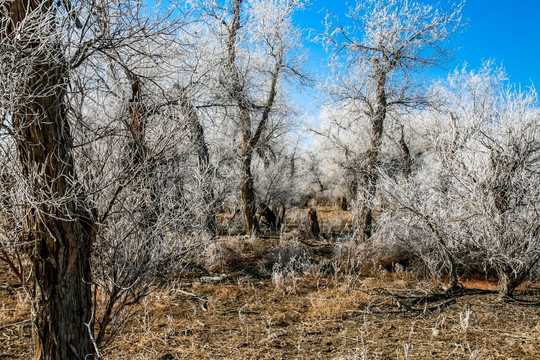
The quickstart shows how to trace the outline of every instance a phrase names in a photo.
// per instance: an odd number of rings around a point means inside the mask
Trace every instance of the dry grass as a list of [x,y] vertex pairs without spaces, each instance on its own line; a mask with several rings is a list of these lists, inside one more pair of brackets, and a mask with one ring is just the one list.
[[29,350],[30,318],[30,304],[26,295],[18,285],[16,278],[7,273],[7,266],[0,262],[0,359],[7,358],[5,359],[17,358],[24,359]]
[[[352,244],[309,240],[310,246],[301,243],[293,236],[276,236],[259,239],[240,237],[223,238],[208,251],[205,265],[220,273],[186,274],[181,278],[164,281],[140,304],[135,315],[110,347],[102,350],[106,360],[156,359],[160,360],[187,359],[537,359],[540,352],[540,307],[499,301],[496,292],[497,284],[489,281],[470,279],[464,282],[465,288],[482,290],[477,292],[465,292],[450,302],[442,301],[439,306],[421,302],[412,306],[408,296],[435,293],[441,284],[423,279],[397,265],[390,271],[378,266],[359,273],[359,264],[351,264],[357,255]],[[5,266],[0,265],[0,359],[28,359],[31,345],[28,303]],[[540,288],[535,284],[524,284],[517,293],[524,299],[539,300]],[[331,210],[319,211],[325,224],[338,223]],[[338,214],[339,220],[346,215]]]
[[277,291],[270,280],[248,280],[240,278],[225,282],[181,284],[182,291],[195,291],[200,299],[190,299],[173,288],[160,290],[152,294],[148,301],[148,310],[135,319],[126,333],[117,341],[118,347],[107,352],[108,359],[134,358],[157,359],[217,359],[357,359],[361,358],[380,359],[432,359],[436,358],[507,359],[535,359],[540,350],[539,342],[540,332],[538,308],[498,302],[495,295],[478,295],[459,298],[454,304],[438,311],[419,313],[399,312],[393,299],[375,290],[382,286],[397,289],[412,285],[400,279],[384,283],[372,278],[340,281],[324,280],[317,283],[299,281],[295,295]]
[[[439,310],[416,313],[401,311],[397,302],[382,289],[397,291],[416,287],[430,290],[433,284],[416,282],[386,274],[385,279],[354,277],[335,279],[326,277],[316,280],[299,280],[293,294],[277,290],[270,279],[251,279],[241,276],[223,281],[207,281],[195,280],[161,286],[149,295],[141,305],[138,312],[112,346],[104,351],[105,359],[355,359],[536,359],[540,349],[540,310],[538,306],[526,306],[496,301],[498,296],[482,294],[458,297],[456,302]],[[1,290],[2,308],[1,323],[2,359],[27,359],[30,348],[30,328],[25,325],[9,325],[28,319],[28,305],[18,301],[19,290],[4,286]]]

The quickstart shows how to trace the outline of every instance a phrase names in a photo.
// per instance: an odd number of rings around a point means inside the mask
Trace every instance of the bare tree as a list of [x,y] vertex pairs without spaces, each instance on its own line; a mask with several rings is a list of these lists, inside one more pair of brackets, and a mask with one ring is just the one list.
[[[447,175],[444,171],[441,172],[436,163],[429,159],[425,159],[424,165],[429,168],[414,173],[410,176],[404,174],[398,177],[382,173],[380,188],[383,200],[387,205],[382,213],[379,228],[386,241],[392,241],[403,243],[425,261],[432,274],[438,276],[442,273],[446,273],[448,280],[446,291],[451,292],[459,288],[458,260],[460,253],[466,243],[459,235],[448,220],[452,209],[449,205],[448,194],[441,185]],[[440,260],[442,261],[442,265],[432,265]],[[466,262],[463,257],[461,262]],[[433,253],[437,253],[434,259]]]
[[540,158],[540,140],[538,132],[538,122],[540,115],[537,105],[537,95],[533,88],[528,91],[516,90],[505,83],[505,73],[493,67],[491,62],[478,71],[467,72],[465,68],[452,75],[449,87],[454,98],[451,103],[449,120],[453,135],[450,143],[441,148],[442,164],[449,169],[449,196],[452,212],[449,217],[456,225],[456,231],[468,241],[468,246],[480,252],[485,267],[495,270],[499,279],[501,296],[511,297],[516,287],[528,278],[540,261],[540,242],[538,204],[540,194],[538,190],[539,175],[537,170]]
[[199,11],[193,11],[186,14],[187,20],[178,37],[179,46],[174,59],[174,71],[170,71],[174,82],[172,90],[167,92],[169,116],[176,118],[178,122],[182,123],[192,144],[195,166],[198,172],[192,176],[200,195],[199,204],[193,209],[193,213],[198,213],[197,218],[202,222],[204,234],[212,237],[217,234],[216,212],[217,202],[216,180],[224,174],[216,164],[224,160],[220,152],[215,149],[219,146],[213,137],[215,132],[223,134],[224,129],[217,124],[218,110],[224,106],[223,101],[216,97],[215,91],[219,83],[216,74],[216,69],[221,61],[216,54],[216,39],[201,13],[203,6]]
[[[320,116],[321,123],[318,128],[312,130],[316,136],[315,146],[319,155],[321,164],[324,168],[324,181],[333,193],[334,197],[346,196],[354,202],[358,191],[358,170],[361,166],[359,161],[365,148],[369,145],[369,129],[366,125],[366,117],[358,116],[359,110],[358,104],[350,102],[340,107],[325,106]],[[383,148],[388,150],[388,144],[384,144]]]
[[[385,175],[380,184],[386,207],[380,226],[384,231],[420,250],[439,247],[437,258],[443,261],[449,278],[448,290],[454,290],[458,285],[459,272],[484,270],[496,273],[499,279],[501,297],[511,297],[516,287],[531,276],[540,263],[540,240],[538,228],[538,164],[540,151],[538,128],[539,110],[537,106],[537,96],[534,90],[520,91],[508,86],[503,71],[494,67],[492,63],[487,63],[478,71],[467,71],[465,67],[454,72],[447,81],[437,86],[438,96],[447,104],[439,111],[422,112],[423,129],[419,129],[418,134],[428,140],[431,146],[424,146],[424,152],[419,160],[421,164],[408,177],[393,178]],[[428,262],[433,262],[433,251],[427,257]],[[405,235],[417,233],[420,229],[424,235]]]
[[[305,174],[301,174],[298,168],[299,156],[298,141],[293,140],[292,136],[283,136],[281,138],[265,142],[265,147],[264,151],[259,151],[260,155],[258,159],[254,162],[253,171],[256,189],[259,196],[259,209],[258,213],[264,217],[267,225],[273,230],[280,230],[283,221],[287,206],[298,202],[300,189],[299,184]],[[291,148],[291,144],[295,144],[295,148]]]
[[[181,166],[181,144],[157,117],[156,99],[144,94],[145,89],[161,89],[154,77],[145,85],[145,69],[161,69],[158,59],[164,56],[163,45],[173,26],[140,16],[144,11],[139,3],[117,2],[82,2],[75,7],[69,2],[55,3],[47,0],[40,2],[0,1],[0,66],[1,150],[6,159],[1,168],[1,200],[14,210],[1,213],[1,257],[16,272],[32,300],[35,359],[78,359],[99,357],[98,345],[104,345],[111,320],[120,318],[126,305],[133,305],[145,294],[160,266],[171,260],[170,256],[182,256],[185,247],[175,245],[187,222],[183,220],[183,208],[178,200],[178,170]],[[117,83],[115,65],[125,77]],[[29,272],[24,272],[27,254],[31,264]],[[91,248],[99,251],[99,256],[91,258]],[[105,303],[102,311],[97,308],[102,299]],[[98,287],[92,295],[92,284]]]
[[[91,321],[90,249],[96,238],[94,214],[86,199],[85,190],[78,180],[73,155],[73,142],[68,121],[66,104],[69,72],[65,55],[56,30],[56,14],[61,11],[53,1],[26,2],[22,1],[0,3],[3,30],[0,35],[2,58],[2,102],[5,119],[2,124],[9,128],[16,144],[16,148],[26,187],[27,212],[25,217],[26,229],[22,242],[31,243],[29,250],[35,284],[31,292],[35,359],[83,359],[95,353],[86,325]],[[13,79],[8,77],[17,77],[18,84],[9,84]]]
[[279,102],[280,93],[286,73],[298,78],[298,68],[293,57],[294,52],[298,45],[294,40],[296,36],[292,21],[292,13],[301,6],[301,2],[288,0],[267,2],[255,0],[249,1],[235,0],[226,3],[224,7],[215,6],[206,6],[206,13],[213,26],[219,29],[216,33],[220,39],[223,49],[223,59],[220,76],[221,90],[222,95],[234,108],[233,116],[240,129],[241,142],[239,154],[242,185],[242,205],[247,231],[255,236],[259,231],[259,225],[256,216],[256,193],[252,171],[253,160],[263,139],[272,128],[272,124]]
[[204,221],[205,229],[209,234],[213,235],[217,234],[216,214],[216,203],[213,186],[213,166],[211,165],[210,150],[206,140],[205,131],[199,116],[198,110],[194,104],[182,91],[179,96],[179,105],[188,122],[190,130],[190,136],[196,150],[197,156],[197,165],[199,180],[202,186],[202,190],[203,203],[205,207],[202,211],[205,217]]
[[447,12],[432,6],[404,0],[366,1],[357,1],[355,6],[350,7],[347,17],[347,25],[342,25],[334,16],[328,15],[325,22],[326,30],[322,37],[334,54],[332,65],[335,72],[331,75],[337,79],[328,86],[331,96],[338,102],[356,101],[361,103],[364,111],[370,122],[370,142],[363,158],[358,162],[363,164],[358,192],[361,238],[366,240],[372,235],[373,227],[372,202],[376,193],[381,147],[387,116],[395,107],[420,107],[427,104],[427,100],[421,90],[421,86],[414,81],[414,74],[421,70],[439,65],[450,59],[451,51],[445,46],[448,39],[460,26],[462,3],[455,5]]

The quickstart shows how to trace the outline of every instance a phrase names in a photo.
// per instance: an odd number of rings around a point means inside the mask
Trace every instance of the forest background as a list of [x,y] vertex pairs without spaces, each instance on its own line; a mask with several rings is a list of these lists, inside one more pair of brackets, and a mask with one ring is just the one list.
[[[0,259],[19,282],[29,304],[35,359],[101,358],[160,278],[175,279],[190,273],[228,272],[240,269],[252,276],[279,281],[315,271],[352,276],[373,268],[401,269],[444,284],[442,295],[446,300],[463,290],[462,278],[479,277],[496,281],[499,300],[513,299],[519,286],[537,281],[540,275],[540,170],[539,106],[534,82],[538,77],[538,3],[530,1],[510,7],[503,1],[440,3],[399,0],[366,0],[346,5],[292,0],[247,0],[144,3],[127,0],[36,1],[0,0],[0,203]],[[334,207],[333,223],[318,219],[324,207]],[[330,247],[324,256],[305,248]]]

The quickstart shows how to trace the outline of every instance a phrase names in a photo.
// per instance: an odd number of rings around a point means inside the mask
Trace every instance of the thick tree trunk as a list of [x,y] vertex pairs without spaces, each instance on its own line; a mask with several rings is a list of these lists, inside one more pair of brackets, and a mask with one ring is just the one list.
[[[46,44],[38,43],[42,39],[27,44],[28,56],[33,65],[27,79],[27,92],[22,94],[12,118],[19,158],[30,189],[29,198],[34,199],[27,217],[30,232],[29,237],[35,241],[35,247],[30,255],[33,268],[35,284],[33,303],[33,333],[35,348],[34,358],[46,360],[93,359],[94,350],[87,326],[91,317],[90,257],[91,243],[95,239],[94,218],[87,206],[84,191],[77,181],[72,153],[73,146],[66,114],[65,102],[67,85],[61,50],[49,37]],[[49,35],[53,36],[55,30],[54,17],[49,14],[54,11],[53,1],[39,2],[16,0],[10,4],[10,14],[14,27],[8,30],[8,36],[18,36],[22,34],[10,33],[32,13],[40,15],[36,20],[41,26],[48,26]]]
[[128,76],[130,81],[132,91],[128,109],[129,115],[128,123],[129,151],[132,158],[130,162],[135,166],[140,166],[148,156],[148,148],[146,144],[146,119],[144,107],[142,100],[142,95],[141,82],[139,78],[130,72],[126,70]]
[[[128,111],[129,116],[128,131],[128,142],[127,149],[130,159],[128,166],[133,169],[136,169],[135,173],[142,187],[138,191],[147,192],[149,196],[145,202],[137,209],[143,214],[140,225],[142,230],[147,231],[153,228],[157,222],[160,210],[157,204],[158,198],[156,186],[154,181],[155,177],[155,165],[150,155],[150,150],[147,145],[146,137],[147,117],[146,111],[143,100],[141,82],[138,76],[126,70],[131,85],[132,91]],[[150,238],[146,243],[145,251],[147,255],[151,253],[153,241]]]
[[[48,89],[54,89],[50,94],[22,108],[20,113],[14,115],[14,126],[17,130],[17,148],[25,175],[33,188],[33,197],[37,200],[28,216],[28,222],[32,232],[30,236],[36,243],[35,250],[31,255],[36,285],[33,313],[34,322],[35,359],[83,359],[94,352],[86,324],[90,321],[91,309],[90,270],[90,253],[91,245],[95,237],[93,217],[87,207],[83,190],[77,182],[71,150],[72,146],[64,103],[65,95],[64,86],[61,82],[58,68],[42,69],[51,75],[44,78],[59,80],[56,87],[51,83],[45,84]],[[36,202],[44,197],[47,202]]]
[[509,275],[503,272],[501,273],[500,273],[498,277],[500,286],[499,293],[500,298],[511,298],[516,287],[517,287],[514,283]]
[[517,271],[508,265],[502,265],[497,269],[498,279],[500,287],[499,292],[499,298],[504,299],[513,298],[514,291],[525,279],[530,272],[533,267],[535,262],[531,262],[521,269],[522,270]]
[[227,61],[229,77],[229,91],[232,98],[237,104],[239,112],[239,120],[242,132],[242,152],[240,157],[242,178],[243,183],[241,191],[243,207],[242,206],[247,232],[251,235],[258,235],[259,231],[259,225],[256,216],[256,204],[255,191],[251,169],[252,159],[254,148],[258,140],[252,138],[250,106],[247,101],[244,85],[242,81],[240,72],[237,67],[236,60],[236,51],[238,31],[241,29],[241,10],[242,0],[235,0],[233,4],[233,18],[229,30],[229,35],[227,45],[228,54]]
[[94,351],[86,324],[90,322],[91,313],[90,268],[90,245],[94,236],[91,222],[84,218],[88,214],[77,214],[74,210],[70,215],[79,219],[72,221],[49,218],[47,222],[36,221],[36,229],[41,234],[34,234],[36,242],[36,249],[32,257],[32,262],[37,286],[33,306],[33,330],[35,349],[34,358],[42,360],[57,359],[93,359]]
[[514,291],[523,281],[524,277],[519,274],[512,273],[511,269],[507,269],[507,271],[502,270],[498,271],[498,278],[500,287],[499,291],[499,295],[500,299],[509,299],[513,298]]

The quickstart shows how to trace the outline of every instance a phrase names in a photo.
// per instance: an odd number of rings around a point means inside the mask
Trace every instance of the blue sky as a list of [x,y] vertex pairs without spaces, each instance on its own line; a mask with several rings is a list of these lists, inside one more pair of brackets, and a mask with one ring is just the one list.
[[480,66],[482,59],[492,59],[504,66],[512,82],[519,83],[523,86],[529,86],[533,82],[536,87],[540,86],[540,0],[535,0],[469,0],[466,4],[463,12],[464,18],[470,21],[464,33],[460,34],[455,40],[456,45],[460,48],[456,54],[456,62],[461,64],[465,61],[473,67]]
[[[448,71],[452,70],[466,62],[471,69],[480,67],[483,60],[493,59],[496,64],[503,65],[512,83],[521,84],[522,88],[530,86],[532,82],[536,87],[540,87],[540,0],[468,0],[463,10],[463,20],[468,23],[464,31],[455,35],[451,43],[452,47],[456,48],[455,59],[452,63],[446,65],[444,69],[431,72],[435,76],[444,76]],[[322,30],[321,22],[324,16],[323,7],[342,17],[347,10],[347,2],[353,5],[354,1],[319,0],[297,18],[300,28],[311,28]],[[309,71],[323,73],[326,55],[321,47],[315,44],[305,44],[310,52],[311,61],[307,67]],[[309,113],[313,106],[305,97],[311,94],[302,93],[294,97]],[[421,0],[421,2],[435,4],[439,1]],[[443,0],[439,3],[446,4],[447,0]]]

